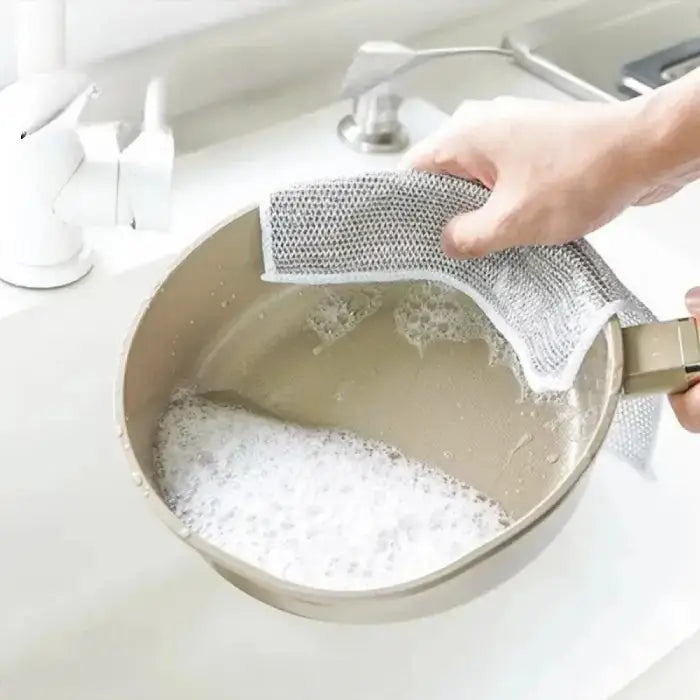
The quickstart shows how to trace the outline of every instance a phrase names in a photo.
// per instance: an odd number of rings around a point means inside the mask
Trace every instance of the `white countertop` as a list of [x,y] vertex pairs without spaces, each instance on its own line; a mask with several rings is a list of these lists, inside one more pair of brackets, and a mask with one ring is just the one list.
[[[0,463],[3,473],[0,519],[0,698],[66,700],[235,697],[248,699],[429,699],[600,700],[611,696],[700,629],[700,461],[699,439],[683,433],[666,410],[653,463],[654,479],[645,479],[607,453],[600,456],[579,509],[552,545],[514,579],[467,606],[432,619],[392,626],[356,628],[311,623],[263,607],[226,584],[151,515],[130,483],[111,417],[116,362],[126,327],[174,254],[270,187],[298,177],[365,168],[367,161],[334,146],[334,126],[344,107],[336,106],[268,130],[182,156],[177,165],[173,230],[167,234],[104,230],[88,234],[97,252],[97,267],[81,284],[60,291],[36,293],[0,286]],[[660,316],[681,316],[683,292],[700,281],[700,239],[695,232],[697,187],[661,206],[630,212],[592,239],[627,284]],[[553,94],[552,89],[502,62],[476,81],[464,79],[463,94]],[[406,112],[418,133],[434,123],[439,115],[420,103],[410,103]]]

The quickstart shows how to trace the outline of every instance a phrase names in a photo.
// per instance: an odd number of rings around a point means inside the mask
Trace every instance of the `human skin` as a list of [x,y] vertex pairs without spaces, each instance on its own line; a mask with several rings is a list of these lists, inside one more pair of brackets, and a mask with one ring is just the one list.
[[[447,223],[441,243],[446,254],[458,258],[478,257],[515,246],[565,243],[583,237],[612,220],[629,206],[651,204],[665,199],[700,176],[700,70],[644,96],[619,103],[560,103],[504,97],[489,101],[465,101],[441,129],[413,148],[404,159],[404,165],[420,170],[440,172],[480,181],[493,192],[485,205],[477,210],[459,215]],[[670,399],[680,423],[689,431],[700,432],[700,385]],[[700,319],[700,287],[690,290],[685,300],[690,314]]]

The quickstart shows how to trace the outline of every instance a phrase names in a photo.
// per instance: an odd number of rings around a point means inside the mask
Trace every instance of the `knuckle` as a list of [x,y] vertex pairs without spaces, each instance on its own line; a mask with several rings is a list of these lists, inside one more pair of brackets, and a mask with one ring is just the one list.
[[462,102],[453,113],[450,118],[448,123],[450,128],[457,131],[472,130],[477,129],[489,121],[489,115],[491,111],[491,105],[492,101],[482,100],[468,100]]
[[443,145],[437,145],[432,151],[431,157],[434,164],[439,167],[448,165],[454,161],[454,155],[452,150]]

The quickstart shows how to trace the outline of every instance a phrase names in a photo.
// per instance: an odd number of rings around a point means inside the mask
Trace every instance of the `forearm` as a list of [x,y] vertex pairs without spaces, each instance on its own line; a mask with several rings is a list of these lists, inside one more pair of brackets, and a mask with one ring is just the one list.
[[651,93],[628,103],[631,113],[631,131],[634,135],[639,153],[639,165],[652,183],[671,180],[685,182],[693,180],[700,176],[700,70],[696,70],[682,78]]

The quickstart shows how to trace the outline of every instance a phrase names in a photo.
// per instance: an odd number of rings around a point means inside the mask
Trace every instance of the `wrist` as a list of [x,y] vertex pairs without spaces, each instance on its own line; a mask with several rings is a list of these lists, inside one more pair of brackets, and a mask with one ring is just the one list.
[[697,130],[700,120],[700,81],[695,75],[693,80],[680,81],[628,102],[631,122],[630,132],[634,134],[634,139],[638,165],[643,176],[653,185],[674,180],[691,180],[700,173],[700,137]]
[[598,125],[600,135],[597,140],[599,155],[597,177],[604,178],[611,192],[624,193],[623,197],[633,201],[639,197],[640,193],[654,187],[659,179],[663,179],[659,164],[660,156],[663,152],[662,137],[656,125],[656,120],[643,98],[605,105],[601,113],[603,116]]

